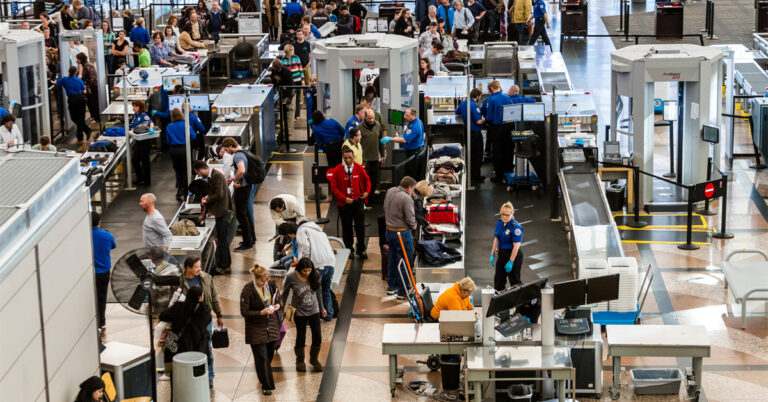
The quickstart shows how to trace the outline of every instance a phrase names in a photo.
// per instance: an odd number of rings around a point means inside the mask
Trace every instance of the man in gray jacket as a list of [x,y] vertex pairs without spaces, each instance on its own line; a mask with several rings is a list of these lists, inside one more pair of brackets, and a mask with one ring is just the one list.
[[323,299],[322,302],[328,314],[323,318],[327,323],[332,320],[334,313],[331,297],[331,283],[334,272],[336,259],[327,236],[318,225],[310,221],[303,221],[298,224],[289,221],[281,224],[278,229],[279,234],[288,236],[296,239],[298,254],[298,259],[306,257],[310,259],[318,270],[321,276],[321,283]]
[[[407,258],[409,263],[413,265],[413,237],[412,232],[417,226],[414,209],[414,202],[412,196],[416,181],[409,176],[405,176],[401,181],[399,186],[387,191],[383,205],[386,224],[386,241],[389,246],[388,257],[388,285],[387,294],[397,294],[398,299],[405,299],[405,290],[398,271],[399,263],[403,258]],[[402,272],[403,277],[407,276],[407,272]]]

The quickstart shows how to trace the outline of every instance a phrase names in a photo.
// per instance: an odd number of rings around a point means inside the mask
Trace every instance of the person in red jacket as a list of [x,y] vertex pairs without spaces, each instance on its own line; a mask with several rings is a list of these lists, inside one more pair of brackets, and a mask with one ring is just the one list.
[[365,239],[365,205],[368,201],[371,185],[370,179],[362,165],[354,162],[354,154],[351,149],[345,149],[342,156],[342,163],[327,171],[327,177],[332,191],[337,201],[337,205],[342,222],[342,230],[344,245],[354,253],[353,242],[356,233],[357,241],[357,255],[364,259],[367,258]]

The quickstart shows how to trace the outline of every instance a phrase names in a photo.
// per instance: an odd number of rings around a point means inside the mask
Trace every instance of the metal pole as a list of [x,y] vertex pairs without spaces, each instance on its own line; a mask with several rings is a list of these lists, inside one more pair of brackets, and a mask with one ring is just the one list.
[[466,132],[467,166],[465,172],[465,176],[468,172],[470,175],[470,179],[468,182],[468,188],[467,189],[471,191],[475,189],[472,183],[471,171],[472,162],[473,162],[471,158],[472,152],[471,144],[472,140],[471,127],[471,103],[472,101],[470,96],[471,88],[471,81],[472,75],[467,74],[467,91],[466,98],[467,106],[466,111],[467,121],[464,122],[466,126]]
[[620,1],[619,10],[620,14],[619,15],[619,27],[614,31],[621,32],[624,30],[624,5],[626,0],[622,0]]
[[[709,204],[710,200],[708,197],[705,201],[704,208],[697,212],[702,215],[711,216],[716,215],[716,212],[709,209]],[[709,157],[707,161],[707,181],[711,181],[712,172],[713,158]]]
[[124,127],[126,142],[126,186],[125,190],[134,190],[132,179],[131,143],[131,135],[129,127],[129,123],[127,81],[128,74],[129,72],[128,67],[125,67],[122,82],[124,115],[123,113],[124,121]]
[[152,296],[153,290],[151,285],[148,295],[148,315],[147,313],[149,327],[150,347],[150,370],[151,388],[153,400],[157,401],[157,371],[155,351],[154,344],[154,331],[153,324],[152,305],[153,301]]
[[550,134],[547,142],[549,143],[548,151],[550,155],[549,158],[548,186],[551,190],[550,209],[550,217],[551,221],[560,221],[558,192],[559,186],[557,185],[558,159],[558,153],[559,149],[558,138],[558,116],[554,107],[553,112],[550,116]]
[[628,43],[629,39],[629,3],[627,2],[625,3],[624,22],[624,37],[623,41]]
[[721,208],[720,212],[721,216],[721,220],[720,231],[713,234],[712,237],[720,239],[730,239],[734,237],[734,234],[726,231],[727,204],[728,194],[728,187],[729,177],[726,173],[725,175],[721,175],[724,181],[724,192],[721,198]]
[[640,211],[640,201],[642,198],[640,192],[639,166],[632,166],[633,172],[633,180],[634,208],[633,221],[626,225],[633,228],[641,228],[647,226],[647,222],[641,221],[639,217]]
[[684,250],[695,250],[700,248],[700,246],[696,244],[692,244],[692,225],[693,203],[693,186],[687,186],[688,196],[687,223],[686,239],[686,243],[678,245],[678,248]]
[[[185,87],[185,101],[184,105],[185,117],[185,139],[186,161],[186,175],[187,173],[186,184],[188,185],[192,178],[191,159],[190,129],[190,120],[189,116],[191,107],[189,103],[189,95]],[[185,200],[189,194],[185,194],[183,196]]]
[[674,127],[672,121],[668,121],[669,141],[669,145],[670,151],[669,157],[670,165],[669,172],[663,174],[663,177],[671,178],[675,178],[674,159]]

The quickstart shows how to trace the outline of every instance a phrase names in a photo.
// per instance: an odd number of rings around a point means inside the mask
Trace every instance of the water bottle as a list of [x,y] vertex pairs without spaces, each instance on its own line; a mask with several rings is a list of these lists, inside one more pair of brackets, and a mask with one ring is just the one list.
[[576,135],[580,135],[581,133],[581,127],[582,123],[581,121],[577,121],[576,124]]

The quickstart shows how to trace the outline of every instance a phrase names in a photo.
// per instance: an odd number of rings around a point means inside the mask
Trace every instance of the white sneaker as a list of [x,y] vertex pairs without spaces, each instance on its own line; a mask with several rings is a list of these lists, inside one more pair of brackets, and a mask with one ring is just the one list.
[[170,379],[170,377],[168,375],[164,374],[157,379],[160,381],[169,381]]

